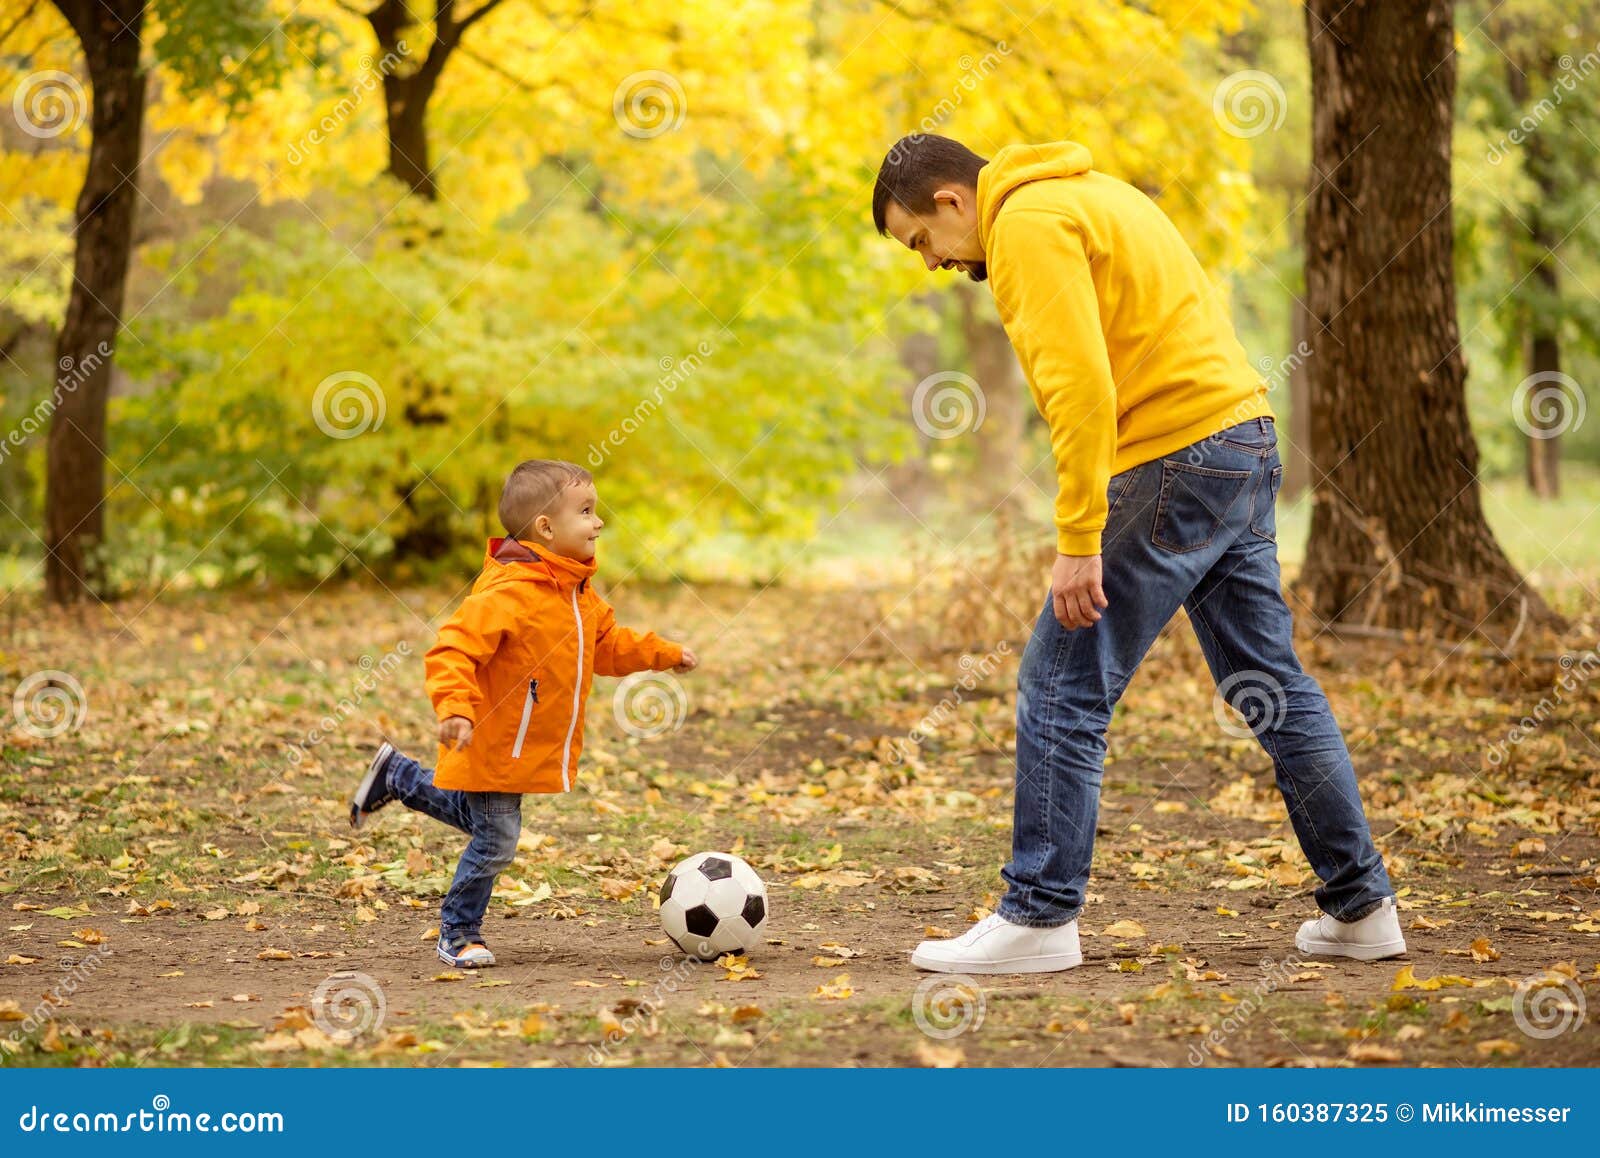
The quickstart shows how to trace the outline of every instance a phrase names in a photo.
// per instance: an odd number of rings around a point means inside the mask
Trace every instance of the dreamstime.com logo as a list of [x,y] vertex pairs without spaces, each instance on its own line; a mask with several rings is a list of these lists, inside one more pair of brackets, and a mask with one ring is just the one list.
[[42,739],[49,739],[79,728],[86,718],[88,710],[86,693],[80,682],[69,673],[57,670],[46,670],[33,673],[21,681],[13,696],[13,715],[18,728],[26,734]]
[[347,1045],[364,1036],[378,1032],[384,1023],[387,1012],[387,1002],[381,983],[364,972],[342,971],[331,975],[321,982],[313,993],[311,1007],[313,1024],[338,1045]]
[[1584,1024],[1586,1013],[1586,1000],[1582,989],[1576,980],[1563,974],[1551,972],[1523,979],[1518,985],[1513,998],[1513,1017],[1519,1029],[1531,1038],[1547,1040],[1578,1029]]
[[914,390],[911,403],[913,421],[920,432],[930,438],[943,440],[957,437],[979,430],[986,415],[986,397],[978,382],[967,374],[954,370],[936,372],[923,379]]
[[1214,90],[1212,104],[1213,115],[1219,126],[1231,135],[1241,138],[1252,138],[1281,127],[1286,117],[1287,99],[1283,87],[1272,74],[1258,70],[1242,70],[1225,77]]
[[1574,431],[1581,425],[1586,414],[1586,399],[1578,381],[1560,371],[1542,371],[1526,377],[1513,391],[1511,406],[1513,420],[1524,434],[1535,439],[1549,439]]
[[638,672],[619,680],[613,694],[613,712],[619,726],[630,735],[640,738],[654,738],[678,729],[686,717],[688,708],[687,695],[680,682],[667,672]]
[[1213,698],[1213,713],[1219,725],[1225,733],[1236,738],[1252,738],[1275,728],[1285,715],[1287,708],[1286,690],[1275,678],[1267,673],[1252,669],[1234,673],[1219,683]]
[[620,82],[613,95],[613,113],[615,121],[625,134],[636,139],[649,139],[677,129],[683,124],[687,114],[687,98],[681,83],[672,74],[659,70],[646,70],[630,74]]
[[13,114],[20,128],[29,135],[41,139],[50,139],[72,132],[82,125],[88,116],[89,104],[84,88],[72,74],[56,70],[47,70],[33,73],[22,80],[13,96]]
[[919,983],[911,1001],[913,1019],[921,1032],[935,1040],[947,1040],[981,1028],[987,1003],[982,988],[973,977],[962,974],[933,974]]
[[346,370],[331,374],[320,382],[313,395],[312,412],[315,423],[324,434],[334,439],[349,439],[381,427],[386,411],[386,397],[375,379],[361,371]]
[[359,659],[357,665],[361,672],[348,691],[321,720],[296,741],[288,746],[287,755],[290,764],[297,766],[304,762],[308,753],[337,732],[347,720],[357,715],[363,702],[411,656],[412,650],[409,640],[401,640],[378,660],[365,653]]

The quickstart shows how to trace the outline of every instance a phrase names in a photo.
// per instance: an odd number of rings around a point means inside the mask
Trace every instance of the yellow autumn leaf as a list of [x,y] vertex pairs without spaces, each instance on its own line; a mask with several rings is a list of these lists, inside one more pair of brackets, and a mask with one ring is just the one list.
[[1104,928],[1102,935],[1116,939],[1135,939],[1147,937],[1146,928],[1138,921],[1133,919],[1121,919]]
[[817,987],[813,994],[813,998],[821,1000],[845,1000],[853,995],[854,990],[850,983],[849,973],[840,973],[829,981]]

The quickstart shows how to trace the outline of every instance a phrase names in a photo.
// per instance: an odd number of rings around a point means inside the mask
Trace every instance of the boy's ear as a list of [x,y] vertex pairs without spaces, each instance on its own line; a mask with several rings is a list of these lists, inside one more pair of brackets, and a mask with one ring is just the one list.
[[547,515],[541,514],[535,518],[531,528],[541,536],[548,539],[553,535],[553,523]]

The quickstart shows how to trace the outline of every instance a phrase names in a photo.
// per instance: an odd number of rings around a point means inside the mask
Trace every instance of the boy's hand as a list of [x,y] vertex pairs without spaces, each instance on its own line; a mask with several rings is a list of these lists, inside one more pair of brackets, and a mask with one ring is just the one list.
[[698,659],[691,649],[686,646],[682,648],[682,661],[671,670],[676,673],[686,673],[695,669],[698,665]]
[[439,733],[440,742],[453,750],[460,750],[470,745],[473,731],[472,721],[462,716],[452,716],[440,722]]

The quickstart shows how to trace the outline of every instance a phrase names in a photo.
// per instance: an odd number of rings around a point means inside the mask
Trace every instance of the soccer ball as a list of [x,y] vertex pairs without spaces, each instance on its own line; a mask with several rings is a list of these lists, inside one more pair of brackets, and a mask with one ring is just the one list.
[[766,887],[750,865],[738,856],[717,852],[700,852],[682,861],[669,873],[659,892],[660,916],[665,933],[689,956],[711,961],[724,954],[747,952],[759,943],[768,915]]

